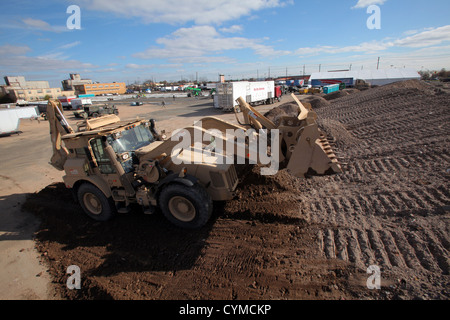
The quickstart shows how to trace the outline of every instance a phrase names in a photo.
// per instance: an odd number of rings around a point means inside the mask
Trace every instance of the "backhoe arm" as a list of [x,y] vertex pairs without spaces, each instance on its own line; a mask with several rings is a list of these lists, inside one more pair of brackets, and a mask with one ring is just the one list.
[[49,99],[47,107],[47,118],[49,122],[51,142],[52,144],[53,154],[50,160],[50,164],[58,170],[63,171],[64,169],[64,163],[66,162],[68,154],[68,150],[62,145],[62,136],[66,134],[74,133],[73,129],[69,125],[63,114],[63,109],[60,101],[50,100]]

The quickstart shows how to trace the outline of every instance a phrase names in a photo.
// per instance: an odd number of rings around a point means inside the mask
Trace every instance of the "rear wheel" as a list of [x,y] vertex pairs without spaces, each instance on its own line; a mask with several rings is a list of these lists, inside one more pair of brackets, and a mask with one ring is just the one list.
[[87,215],[91,218],[98,221],[105,221],[109,220],[113,217],[115,212],[114,207],[112,200],[107,198],[102,191],[93,185],[88,183],[83,183],[78,189],[77,194],[78,200],[81,206]]
[[211,216],[213,204],[209,195],[203,187],[197,184],[191,187],[179,184],[172,184],[163,189],[159,198],[160,207],[164,215],[169,221],[178,226],[184,228],[199,228],[205,225]]

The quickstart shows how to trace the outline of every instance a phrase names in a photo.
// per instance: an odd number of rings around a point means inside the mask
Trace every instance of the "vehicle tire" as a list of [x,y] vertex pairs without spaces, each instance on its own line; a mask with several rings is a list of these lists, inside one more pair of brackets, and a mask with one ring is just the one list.
[[84,183],[77,189],[77,197],[80,204],[83,209],[88,216],[93,219],[97,221],[108,221],[114,216],[115,212],[115,206],[111,198],[107,198],[103,192],[99,189],[93,185],[89,183]]
[[116,115],[120,114],[119,113],[119,112],[116,108],[113,113]]
[[163,214],[170,222],[179,227],[183,228],[192,229],[199,228],[205,225],[211,217],[213,205],[212,201],[209,195],[203,187],[197,184],[191,187],[180,184],[170,184],[162,190],[159,199],[159,205]]
[[95,112],[95,113],[92,114],[92,117],[95,118],[99,117],[99,114]]

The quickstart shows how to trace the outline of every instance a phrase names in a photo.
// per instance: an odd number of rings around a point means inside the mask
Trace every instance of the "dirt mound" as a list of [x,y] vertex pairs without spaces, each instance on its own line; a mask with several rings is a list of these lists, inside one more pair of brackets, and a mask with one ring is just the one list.
[[[242,175],[241,182],[236,193],[236,197],[227,203],[226,208],[226,217],[237,217],[266,222],[285,221],[300,221],[298,206],[299,197],[297,193],[292,191],[298,187],[298,179],[288,174],[286,170],[280,170],[276,175],[266,176],[261,175],[261,167],[255,166],[249,169]],[[258,199],[257,203],[253,199]]]
[[329,138],[333,139],[333,143],[341,150],[352,146],[361,142],[359,139],[352,135],[350,131],[348,131],[342,123],[338,121],[330,119],[318,119],[317,121],[320,128]]
[[340,90],[335,92],[334,92],[324,95],[323,98],[328,101],[343,97],[349,95],[349,92],[347,91]]
[[264,116],[273,122],[277,125],[278,125],[281,117],[286,116],[298,116],[299,112],[299,108],[296,102],[290,102],[281,105],[270,110],[264,114]]
[[387,85],[383,86],[387,90],[395,88],[410,89],[416,89],[424,91],[429,93],[433,91],[433,87],[427,83],[423,81],[412,79],[414,80],[409,80],[392,83]]
[[354,94],[360,92],[360,90],[355,88],[345,88],[347,89],[343,89],[342,91],[347,92],[349,94]]
[[[299,112],[299,108],[296,102],[288,102],[272,109],[264,114],[265,118],[266,117],[277,125],[279,124],[279,119],[284,116],[298,116]],[[331,105],[328,101],[319,96],[310,95],[312,96],[307,96],[301,97],[301,103],[307,103],[311,104],[311,105],[314,110],[320,108]]]
[[330,105],[330,102],[325,99],[322,97],[315,95],[309,95],[301,99],[301,102],[310,103],[313,109],[315,110],[321,108],[326,107]]

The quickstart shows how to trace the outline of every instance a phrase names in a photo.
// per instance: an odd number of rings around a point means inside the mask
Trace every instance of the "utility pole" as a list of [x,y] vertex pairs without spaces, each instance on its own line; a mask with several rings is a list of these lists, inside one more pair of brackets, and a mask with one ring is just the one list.
[[319,64],[319,72],[321,72],[321,64]]
[[268,77],[270,80],[270,66],[268,69]]
[[305,65],[303,65],[303,77],[305,74]]
[[377,68],[378,71],[379,67],[380,57],[378,57]]

